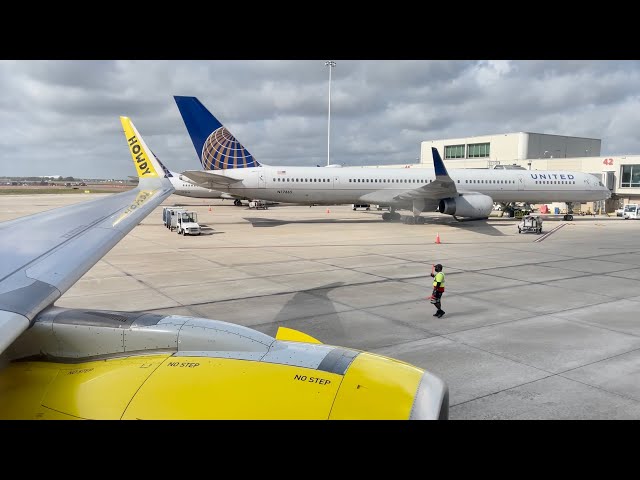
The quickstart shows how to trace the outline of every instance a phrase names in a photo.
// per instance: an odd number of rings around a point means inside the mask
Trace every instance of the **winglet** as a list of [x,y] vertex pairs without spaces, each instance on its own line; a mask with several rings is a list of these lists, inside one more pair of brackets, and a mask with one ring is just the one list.
[[448,177],[448,173],[441,157],[436,147],[432,147],[432,155],[434,164],[434,168],[436,176],[444,176]]
[[155,156],[147,146],[143,139],[131,121],[128,117],[121,116],[120,118],[129,147],[136,170],[140,179],[149,178],[164,178],[164,171],[157,161]]

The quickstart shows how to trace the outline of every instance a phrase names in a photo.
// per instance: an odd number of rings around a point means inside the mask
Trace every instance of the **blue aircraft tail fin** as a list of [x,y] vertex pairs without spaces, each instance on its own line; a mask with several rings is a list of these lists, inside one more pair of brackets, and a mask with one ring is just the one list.
[[449,176],[445,166],[443,161],[436,147],[432,147],[432,155],[434,164],[434,168],[436,176]]
[[257,167],[261,165],[250,153],[207,109],[196,97],[174,96],[174,98],[202,165],[205,170],[219,170],[239,168]]

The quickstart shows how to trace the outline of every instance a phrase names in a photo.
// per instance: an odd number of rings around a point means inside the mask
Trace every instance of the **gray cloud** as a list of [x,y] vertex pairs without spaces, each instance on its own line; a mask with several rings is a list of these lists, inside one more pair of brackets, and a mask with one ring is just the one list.
[[[196,96],[262,163],[305,166],[327,164],[328,69],[321,60],[196,61],[181,60],[61,61],[0,61],[0,175],[70,175],[87,178],[125,178],[134,173],[118,116],[129,116],[154,152],[174,171],[200,168],[195,152],[172,95]],[[640,146],[638,108],[640,101],[640,61],[478,61],[340,60],[332,71],[331,96],[331,162],[352,165],[414,163],[420,154],[420,141],[522,131],[602,138],[602,155],[639,154]]]

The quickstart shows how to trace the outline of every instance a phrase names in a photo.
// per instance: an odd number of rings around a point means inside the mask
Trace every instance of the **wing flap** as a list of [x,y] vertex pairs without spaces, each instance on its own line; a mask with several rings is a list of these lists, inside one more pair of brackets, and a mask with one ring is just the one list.
[[195,171],[189,170],[181,173],[181,175],[185,176],[194,183],[202,187],[213,189],[226,187],[241,180],[230,176],[217,174],[210,171]]
[[401,191],[380,190],[363,195],[359,198],[363,203],[376,204],[393,204],[413,201],[415,199],[421,199],[430,200],[436,204],[440,199],[449,197],[458,196],[459,194],[453,183],[443,182],[438,179],[430,183],[414,189]]
[[411,200],[421,198],[437,200],[449,197],[458,196],[459,192],[457,190],[453,181],[449,179],[450,181],[437,179],[432,182],[412,190],[408,190],[396,196],[396,199],[400,201]]

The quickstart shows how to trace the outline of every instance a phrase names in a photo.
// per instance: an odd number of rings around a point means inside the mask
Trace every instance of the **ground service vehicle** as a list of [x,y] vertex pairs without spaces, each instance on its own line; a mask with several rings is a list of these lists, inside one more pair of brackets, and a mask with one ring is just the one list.
[[623,215],[623,219],[639,219],[640,217],[640,213],[638,210],[640,206],[639,204],[628,204],[624,206]]
[[531,232],[539,234],[542,233],[542,226],[543,220],[541,217],[532,215],[524,215],[521,221],[518,225],[518,233],[522,233]]
[[174,217],[175,221],[175,229],[178,234],[187,235],[200,235],[201,231],[199,224],[197,222],[197,213],[193,211],[188,211],[184,210],[182,211],[178,211]]

